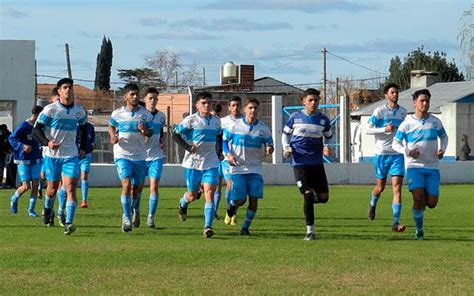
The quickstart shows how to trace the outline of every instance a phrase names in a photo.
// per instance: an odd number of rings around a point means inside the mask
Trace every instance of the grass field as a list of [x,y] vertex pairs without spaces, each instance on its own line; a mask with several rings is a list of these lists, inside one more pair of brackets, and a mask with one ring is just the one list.
[[[266,187],[265,195],[251,229],[252,237],[240,237],[238,226],[226,226],[221,219],[214,224],[215,236],[210,239],[202,238],[203,216],[203,201],[191,204],[187,222],[178,221],[177,204],[183,189],[163,187],[157,217],[157,230],[140,227],[127,234],[120,232],[121,212],[118,189],[90,189],[90,209],[77,209],[76,216],[77,231],[70,237],[63,236],[61,227],[48,228],[42,225],[39,218],[29,218],[26,213],[27,198],[23,197],[20,202],[19,214],[13,216],[8,210],[10,190],[0,190],[0,294],[210,294],[398,294],[474,295],[474,185],[454,185],[441,187],[441,198],[437,208],[425,212],[425,241],[413,241],[414,224],[411,214],[411,198],[404,191],[405,205],[402,211],[402,221],[409,227],[404,234],[391,233],[391,201],[386,194],[379,203],[376,221],[368,221],[366,217],[368,198],[371,188],[367,186],[332,186],[330,202],[323,206],[316,206],[317,241],[303,241],[305,227],[301,200],[295,187]],[[148,207],[148,197],[142,201],[142,226]],[[245,210],[241,210],[239,214],[240,222]],[[224,215],[222,206],[219,214]]]

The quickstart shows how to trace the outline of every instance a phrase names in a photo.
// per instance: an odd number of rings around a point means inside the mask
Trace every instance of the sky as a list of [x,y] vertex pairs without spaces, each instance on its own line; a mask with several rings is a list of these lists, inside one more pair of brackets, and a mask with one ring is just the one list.
[[[426,51],[442,51],[462,69],[460,51],[457,38],[463,13],[473,5],[474,1],[464,0],[360,1],[342,0],[205,0],[200,1],[184,0],[146,0],[126,1],[84,0],[66,1],[44,0],[0,0],[0,39],[34,40],[36,46],[37,74],[62,77],[67,75],[64,43],[69,44],[74,79],[94,80],[97,56],[104,34],[113,42],[112,88],[118,88],[122,82],[117,76],[117,70],[145,67],[144,58],[159,50],[169,50],[177,53],[185,67],[195,62],[206,71],[206,85],[219,84],[219,69],[227,60],[239,64],[254,64],[256,78],[269,76],[294,85],[318,83],[322,80],[322,48],[327,48],[327,76],[330,80],[351,78],[358,79],[386,76],[391,58],[397,55],[401,57],[423,45]],[[38,81],[44,83],[54,83],[57,79],[40,76]],[[84,85],[94,87],[92,82],[79,82]]]

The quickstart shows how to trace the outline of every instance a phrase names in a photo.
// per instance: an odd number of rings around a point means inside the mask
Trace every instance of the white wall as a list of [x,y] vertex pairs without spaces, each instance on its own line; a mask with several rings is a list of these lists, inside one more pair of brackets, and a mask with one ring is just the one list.
[[9,126],[10,131],[29,116],[34,103],[35,87],[35,42],[27,40],[0,40],[0,101],[14,101],[13,112],[13,127]]
[[[349,164],[333,163],[325,166],[329,184],[374,184],[373,164],[369,163],[355,163]],[[440,163],[441,179],[443,184],[454,183],[474,183],[474,161],[466,162],[452,162]],[[287,164],[263,164],[263,171],[264,179],[266,185],[294,185],[295,182],[292,168]],[[90,185],[97,187],[119,187],[120,184],[115,167],[111,164],[92,164],[90,176]],[[183,168],[179,165],[165,165],[163,169],[163,174],[159,185],[169,187],[185,187]]]

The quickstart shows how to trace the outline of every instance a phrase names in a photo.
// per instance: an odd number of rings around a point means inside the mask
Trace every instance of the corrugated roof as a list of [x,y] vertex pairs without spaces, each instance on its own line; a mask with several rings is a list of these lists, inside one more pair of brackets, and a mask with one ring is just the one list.
[[[440,107],[443,105],[451,102],[460,101],[464,102],[464,98],[474,94],[474,81],[464,81],[460,82],[451,82],[437,83],[429,87],[428,88],[431,94],[430,107],[430,112],[435,113],[440,113]],[[423,89],[421,88],[411,88],[400,93],[398,104],[407,109],[409,113],[414,113],[412,95],[416,90]],[[381,100],[356,111],[351,112],[351,116],[358,116],[371,115],[375,109],[385,103],[385,100]]]

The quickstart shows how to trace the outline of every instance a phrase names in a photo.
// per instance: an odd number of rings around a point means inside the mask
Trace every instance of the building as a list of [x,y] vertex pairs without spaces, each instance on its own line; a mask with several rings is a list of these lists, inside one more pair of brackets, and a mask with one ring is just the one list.
[[[449,138],[449,144],[444,159],[446,161],[454,161],[460,153],[460,139],[463,134],[467,134],[472,144],[472,140],[474,140],[474,81],[450,82],[435,82],[438,80],[418,72],[414,72],[418,77],[412,76],[411,88],[400,93],[399,98],[399,104],[408,110],[409,114],[413,114],[414,110],[412,98],[412,94],[417,90],[424,88],[428,89],[432,96],[430,102],[430,113],[441,119]],[[351,112],[352,121],[353,157],[353,162],[363,162],[372,161],[375,153],[374,136],[365,134],[368,127],[368,119],[376,108],[386,102],[383,100],[369,105],[357,111]],[[428,75],[432,76],[431,71]]]
[[8,128],[11,130],[28,117],[34,104],[35,92],[35,42],[31,40],[0,40],[0,124],[7,124]]

